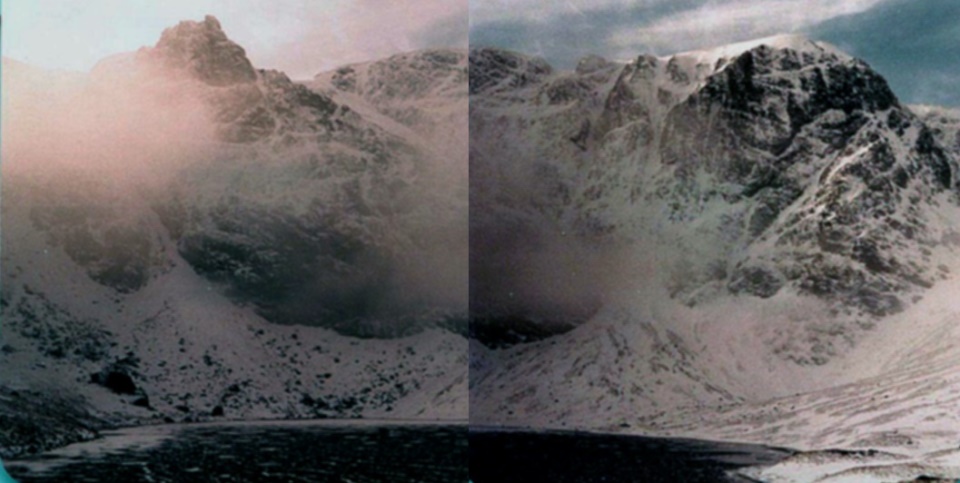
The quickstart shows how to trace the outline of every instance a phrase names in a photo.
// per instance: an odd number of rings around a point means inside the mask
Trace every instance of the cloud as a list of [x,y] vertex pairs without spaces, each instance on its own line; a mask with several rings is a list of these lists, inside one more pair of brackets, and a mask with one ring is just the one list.
[[[155,44],[163,29],[183,20],[198,20],[211,13],[220,20],[228,36],[245,48],[255,67],[282,69],[294,78],[310,77],[322,69],[424,47],[427,40],[453,39],[466,36],[467,0],[272,0],[168,0],[161,2],[150,0],[90,0],[83,2],[64,2],[60,0],[32,0],[28,2],[8,2],[4,7],[3,44],[4,55],[44,68],[87,71],[103,57]],[[456,17],[464,19],[460,26],[448,20]],[[439,27],[447,30],[438,37],[432,34]]]
[[[320,71],[332,69],[344,64],[380,58],[396,53],[431,47],[465,47],[467,36],[467,5],[465,0],[358,0],[341,4],[333,16],[324,12],[304,11],[304,21],[317,28],[306,29],[299,35],[273,49],[268,56],[271,62],[295,78],[311,77]],[[298,62],[305,57],[314,59],[310,68],[305,68]],[[437,45],[442,41],[451,41],[454,45]]]
[[562,17],[590,14],[590,12],[615,10],[622,11],[644,10],[676,3],[670,0],[567,0],[548,2],[536,0],[470,0],[470,20],[472,24],[494,23],[509,20],[515,21],[547,23]]
[[414,43],[421,47],[445,47],[468,48],[468,27],[469,19],[461,12],[456,12],[444,18],[437,19],[430,27],[418,31],[414,37]]
[[135,191],[148,186],[154,188],[162,185],[182,167],[205,155],[214,144],[215,126],[211,120],[212,115],[201,100],[203,94],[188,84],[158,80],[134,73],[124,76],[105,76],[59,75],[14,62],[3,61],[2,152],[4,177],[26,173],[32,178],[46,178],[72,181],[73,177],[106,180],[118,191]]
[[696,48],[720,45],[782,33],[796,32],[833,18],[863,12],[879,4],[884,0],[734,0],[730,1],[711,1],[697,8],[666,16],[647,26],[633,30],[620,30],[610,37],[610,45],[619,52],[628,51],[647,50],[669,53]]
[[[471,18],[470,46],[498,46],[544,57],[556,67],[571,68],[579,58],[591,54],[610,56],[614,54],[610,44],[610,37],[618,32],[632,30],[649,24],[656,19],[680,11],[695,8],[705,0],[674,0],[669,2],[661,1],[632,2],[628,5],[622,2],[603,1],[600,7],[584,5],[562,8],[548,16],[542,10],[535,16],[523,7],[523,2],[517,2],[518,15],[502,15],[496,19],[487,21]],[[488,13],[480,18],[492,18]]]

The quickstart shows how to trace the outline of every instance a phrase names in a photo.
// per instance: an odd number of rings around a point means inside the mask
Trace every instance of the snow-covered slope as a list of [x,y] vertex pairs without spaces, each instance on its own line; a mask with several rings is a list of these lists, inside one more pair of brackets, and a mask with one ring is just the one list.
[[[663,433],[708,436],[813,447],[854,444],[855,440],[821,437],[809,426],[794,420],[796,431],[766,428],[749,438],[737,437],[731,418],[762,417],[753,404],[803,393],[831,405],[830,388],[844,384],[858,392],[866,378],[884,378],[892,395],[900,366],[880,364],[881,347],[903,349],[906,327],[924,327],[923,337],[934,337],[936,321],[918,323],[957,268],[957,160],[949,118],[901,105],[884,80],[864,63],[828,45],[795,36],[778,37],[667,57],[641,56],[625,65],[588,57],[572,72],[554,72],[544,61],[493,49],[471,50],[471,214],[471,308],[487,328],[471,348],[471,417],[483,422]],[[916,368],[926,375],[908,379],[918,385],[957,370],[946,360],[942,369]],[[832,419],[823,430],[850,427]],[[506,345],[563,332],[533,343]]]
[[[213,17],[168,28],[155,46],[103,60],[91,73],[45,83],[43,73],[4,61],[2,316],[0,370],[0,454],[7,456],[90,436],[98,426],[146,421],[317,417],[466,418],[467,375],[466,306],[466,177],[465,133],[450,132],[448,145],[465,147],[459,158],[454,148],[434,149],[423,134],[373,110],[364,99],[336,98],[291,81],[281,72],[256,70]],[[466,118],[465,104],[446,104],[443,91],[430,91],[409,102],[410,109],[442,106],[444,116]],[[18,396],[39,409],[45,404],[71,408],[59,419],[24,410]],[[466,77],[449,79],[447,90],[466,89]],[[419,58],[414,54],[394,61],[398,67]]]

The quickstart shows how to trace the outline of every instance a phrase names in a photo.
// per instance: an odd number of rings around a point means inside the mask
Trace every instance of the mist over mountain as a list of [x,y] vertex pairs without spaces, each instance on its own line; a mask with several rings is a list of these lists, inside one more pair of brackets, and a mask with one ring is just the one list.
[[[269,320],[332,327],[351,334],[388,335],[420,330],[425,318],[454,317],[465,312],[466,262],[456,269],[454,258],[465,253],[465,144],[440,150],[417,132],[356,114],[363,110],[291,81],[281,72],[254,70],[241,47],[229,40],[214,17],[200,22],[184,22],[164,32],[156,46],[105,60],[96,66],[81,93],[50,110],[68,109],[70,119],[37,129],[62,129],[87,146],[81,159],[70,155],[68,170],[92,177],[133,177],[109,188],[148,206],[138,216],[157,216],[172,237],[179,253],[199,273],[223,286],[241,302],[254,303]],[[113,258],[111,249],[97,263],[129,274],[112,281],[101,276],[101,282],[128,293],[146,285],[149,272],[164,261],[132,256]],[[47,139],[39,146],[25,145],[41,136],[18,135],[29,126],[14,124],[10,152],[14,171],[21,169],[17,159],[45,155],[61,147]],[[46,166],[34,168],[59,185],[49,195],[66,197],[75,176]],[[457,111],[455,95],[442,99],[430,92],[423,92],[443,109]],[[445,283],[430,286],[419,271],[446,272]],[[78,204],[115,204],[92,193]],[[424,268],[435,254],[449,263]],[[13,99],[14,109],[36,110]],[[435,113],[424,110],[422,123],[429,123]],[[420,66],[404,65],[409,72],[420,72]],[[432,132],[426,124],[418,132]]]
[[[467,249],[466,52],[441,49],[400,55],[384,61],[391,68],[363,71],[361,83],[381,86],[383,92],[368,98],[319,78],[308,85],[293,82],[282,72],[257,69],[211,15],[200,21],[185,21],[164,31],[154,46],[104,59],[89,74],[63,76],[4,59],[2,365],[0,417],[5,420],[1,450],[6,457],[89,436],[104,425],[181,420],[385,416],[412,418],[465,418],[466,358]],[[38,406],[70,408],[46,417],[17,403],[16,393]]]

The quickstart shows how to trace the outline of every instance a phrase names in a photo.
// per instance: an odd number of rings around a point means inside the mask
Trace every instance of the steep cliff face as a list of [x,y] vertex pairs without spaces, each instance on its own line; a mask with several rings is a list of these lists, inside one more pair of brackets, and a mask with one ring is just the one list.
[[[755,47],[721,64],[691,95],[671,109],[645,148],[635,151],[644,164],[639,178],[625,180],[635,205],[653,206],[662,214],[628,220],[614,218],[613,226],[633,221],[661,227],[662,223],[712,225],[706,235],[713,234],[711,269],[730,292],[770,298],[783,288],[824,299],[834,311],[852,315],[854,325],[872,325],[872,318],[901,311],[911,296],[945,277],[924,247],[940,245],[953,236],[951,227],[937,223],[936,207],[941,203],[955,204],[955,159],[935,138],[930,128],[898,102],[884,81],[863,63],[821,45],[795,38],[778,38]],[[804,357],[805,346],[790,358],[814,362],[823,360],[823,356]],[[613,189],[598,172],[594,191]],[[688,303],[696,303],[695,287],[683,287]],[[601,208],[594,219],[603,227],[608,220]],[[628,188],[620,185],[622,200]]]
[[[669,111],[659,130],[639,152],[647,161],[640,179],[629,179],[630,191],[641,203],[661,205],[671,222],[691,222],[711,209],[721,211],[722,228],[729,243],[724,257],[735,256],[735,263],[726,267],[728,289],[764,297],[772,296],[785,284],[873,316],[888,314],[902,309],[901,295],[930,286],[938,275],[918,249],[918,244],[938,242],[943,234],[921,213],[939,194],[953,191],[955,163],[922,122],[898,103],[884,81],[864,64],[810,44],[803,50],[760,46],[742,54],[707,79],[697,91]],[[602,180],[594,185],[596,190],[617,189]],[[896,247],[913,247],[902,253]]]

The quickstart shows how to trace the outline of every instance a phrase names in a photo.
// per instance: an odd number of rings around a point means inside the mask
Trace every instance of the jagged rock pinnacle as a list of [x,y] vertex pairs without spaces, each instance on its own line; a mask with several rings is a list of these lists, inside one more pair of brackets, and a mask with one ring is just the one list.
[[229,39],[223,31],[219,21],[208,14],[202,22],[184,21],[173,27],[166,29],[156,45],[156,50],[170,66],[187,69],[205,83],[219,86],[254,81],[256,77],[256,73],[243,48]]

